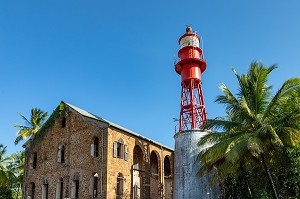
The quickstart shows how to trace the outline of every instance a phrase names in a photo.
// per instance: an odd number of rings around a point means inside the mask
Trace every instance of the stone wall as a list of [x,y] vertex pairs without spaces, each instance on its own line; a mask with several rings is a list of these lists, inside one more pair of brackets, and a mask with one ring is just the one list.
[[[58,184],[63,178],[63,198],[72,198],[72,192],[75,188],[74,180],[79,180],[79,198],[92,198],[92,192],[91,183],[95,173],[98,177],[97,190],[97,198],[105,198],[109,199],[116,198],[117,177],[120,172],[124,178],[123,198],[132,198],[133,190],[133,151],[135,146],[139,146],[143,152],[143,171],[139,171],[143,174],[142,198],[146,199],[151,198],[157,198],[157,190],[164,190],[160,187],[164,184],[163,160],[167,156],[170,160],[173,166],[173,151],[163,147],[150,141],[122,130],[113,126],[108,127],[107,123],[84,116],[70,108],[65,116],[61,116],[55,120],[54,124],[47,129],[44,133],[33,140],[30,147],[26,149],[26,162],[24,199],[31,195],[32,183],[35,184],[34,198],[42,198],[42,188],[44,183],[48,188],[48,198],[56,198]],[[150,154],[154,150],[158,157],[158,162],[159,174],[156,183],[150,180],[151,176],[150,167]],[[123,158],[118,157],[114,157],[114,143],[122,138],[124,147]],[[99,138],[99,144],[98,157],[93,157],[91,150],[95,137]],[[59,162],[58,157],[59,150],[64,145],[64,163]],[[35,170],[31,168],[32,164],[33,153],[37,153],[37,162]],[[63,118],[66,118],[66,126],[62,127]],[[167,195],[172,194],[172,189],[168,188]],[[163,196],[163,191],[158,195]]]
[[[108,155],[107,186],[108,199],[116,199],[116,180],[118,173],[122,173],[124,177],[124,198],[130,198],[133,194],[134,196],[133,183],[134,146],[140,147],[143,153],[143,158],[141,171],[137,171],[142,175],[141,192],[141,198],[147,199],[150,198],[158,198],[157,196],[163,196],[163,189],[159,187],[163,186],[164,178],[161,174],[164,173],[162,165],[165,157],[168,156],[172,162],[173,158],[173,153],[171,150],[164,148],[160,146],[134,136],[116,128],[110,128],[108,132]],[[128,159],[126,160],[123,158],[114,157],[113,147],[113,143],[121,138],[124,142],[124,146],[125,144],[128,148]],[[150,182],[153,177],[150,170],[150,155],[153,150],[158,156],[158,170],[159,168],[158,176],[155,176],[157,179],[155,184],[153,179],[151,184]],[[167,190],[167,192],[172,192],[172,188],[171,190]],[[157,192],[159,189],[160,193]]]
[[[41,186],[46,179],[48,183],[48,192],[49,198],[55,198],[56,183],[62,178],[64,183],[64,197],[70,197],[71,182],[75,175],[79,177],[80,187],[83,187],[80,192],[80,198],[89,198],[89,190],[85,187],[89,187],[90,179],[94,172],[98,172],[100,166],[101,154],[99,154],[99,158],[94,158],[91,156],[90,147],[94,138],[98,136],[101,141],[101,127],[104,125],[92,119],[84,117],[74,112],[68,112],[66,116],[66,127],[62,128],[61,124],[63,118],[61,117],[56,120],[53,126],[48,129],[44,134],[44,135],[35,140],[27,154],[29,155],[37,152],[37,165],[36,169],[30,169],[30,157],[27,158],[28,170],[26,173],[26,196],[30,195],[31,183],[35,183],[35,198],[41,198]],[[64,163],[58,162],[58,149],[59,145],[63,145],[65,148],[65,159]]]

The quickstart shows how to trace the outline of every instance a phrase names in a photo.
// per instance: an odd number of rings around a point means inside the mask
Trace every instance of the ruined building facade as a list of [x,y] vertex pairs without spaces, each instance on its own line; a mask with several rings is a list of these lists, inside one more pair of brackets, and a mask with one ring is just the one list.
[[79,198],[84,199],[94,198],[113,199],[123,198],[134,199],[155,199],[160,198],[171,199],[173,191],[173,150],[169,148],[122,127],[89,113],[70,104],[62,102],[49,118],[36,136],[24,144],[26,151],[26,160],[23,193],[23,198],[28,199],[40,198],[45,199]]

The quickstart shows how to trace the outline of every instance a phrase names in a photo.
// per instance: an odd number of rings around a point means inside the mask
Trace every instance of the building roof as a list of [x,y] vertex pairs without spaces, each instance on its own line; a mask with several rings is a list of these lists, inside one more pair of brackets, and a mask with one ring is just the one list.
[[135,136],[150,142],[156,145],[160,146],[169,150],[173,151],[175,150],[171,148],[161,144],[148,138],[134,132],[128,129],[116,124],[111,122],[107,120],[97,116],[73,105],[65,102],[62,102],[74,110],[79,113],[83,116],[97,120],[103,122],[107,123],[110,126],[117,128],[126,132],[127,133]]

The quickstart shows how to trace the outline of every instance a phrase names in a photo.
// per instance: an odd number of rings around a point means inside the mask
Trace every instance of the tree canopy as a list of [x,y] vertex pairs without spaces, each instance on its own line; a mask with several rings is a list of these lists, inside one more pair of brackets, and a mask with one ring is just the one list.
[[17,124],[16,124],[13,126],[19,129],[17,132],[17,137],[15,141],[16,146],[20,141],[29,137],[36,134],[41,126],[42,126],[48,114],[40,109],[36,108],[32,108],[31,110],[31,114],[30,119],[27,119],[26,117],[19,113],[17,113],[21,116],[25,123],[25,125]]
[[[269,75],[277,66],[273,65],[268,68],[259,62],[252,62],[246,74],[238,75],[234,68],[233,71],[239,84],[238,93],[235,95],[223,84],[220,88],[224,94],[217,96],[216,102],[225,105],[226,116],[210,119],[205,127],[213,131],[200,140],[198,144],[202,146],[212,143],[215,144],[200,153],[199,156],[202,166],[199,172],[200,175],[215,168],[215,179],[220,178],[225,179],[231,176],[238,177],[243,176],[246,182],[246,173],[255,167],[260,167],[264,170],[273,194],[273,198],[278,198],[278,195],[270,168],[277,163],[280,159],[278,155],[282,153],[283,147],[293,147],[299,142],[300,128],[299,129],[300,113],[299,95],[300,87],[300,78],[293,78],[286,80],[276,93],[272,94],[272,86],[268,85],[268,79]],[[250,187],[247,187],[250,198],[252,194]]]

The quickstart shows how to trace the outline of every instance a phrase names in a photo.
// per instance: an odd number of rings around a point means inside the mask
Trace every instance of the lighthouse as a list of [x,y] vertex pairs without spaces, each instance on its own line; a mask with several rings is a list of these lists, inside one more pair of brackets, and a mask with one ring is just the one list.
[[197,156],[202,149],[197,146],[198,141],[209,132],[202,129],[202,126],[207,122],[205,105],[202,90],[202,80],[201,76],[206,68],[206,63],[202,49],[200,47],[200,37],[192,30],[191,26],[187,26],[186,31],[179,39],[180,48],[178,52],[179,61],[175,65],[175,70],[181,77],[181,91],[180,108],[179,127],[174,136],[175,140],[174,179],[174,199],[206,199],[218,198],[215,193],[210,181],[210,175],[206,174],[200,177],[197,174],[201,165],[197,160]]

